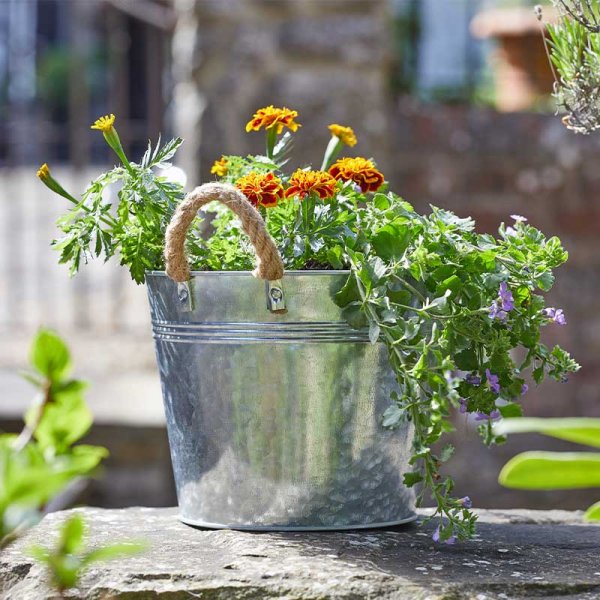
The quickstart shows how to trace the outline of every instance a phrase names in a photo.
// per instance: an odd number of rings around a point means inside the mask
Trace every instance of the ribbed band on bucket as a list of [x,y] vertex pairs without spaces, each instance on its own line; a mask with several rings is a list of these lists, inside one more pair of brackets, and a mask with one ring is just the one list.
[[185,251],[185,243],[187,232],[199,209],[211,201],[218,201],[224,204],[240,218],[244,230],[254,247],[257,257],[257,265],[253,274],[258,278],[271,281],[281,279],[284,273],[283,263],[277,247],[266,229],[265,222],[260,214],[240,191],[232,185],[214,182],[201,185],[190,192],[175,211],[166,231],[165,256],[167,275],[176,282],[184,282],[190,280],[190,270]]

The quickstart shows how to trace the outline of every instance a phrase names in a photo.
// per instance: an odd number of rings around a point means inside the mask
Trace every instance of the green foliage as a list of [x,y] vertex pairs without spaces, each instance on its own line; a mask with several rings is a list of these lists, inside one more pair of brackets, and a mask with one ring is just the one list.
[[[154,168],[167,168],[182,140],[177,138],[160,147],[160,140],[154,148],[150,145],[139,164],[127,162],[125,166],[116,167],[91,182],[79,201],[75,200],[74,206],[56,222],[65,235],[53,242],[54,248],[60,251],[60,263],[69,263],[71,275],[78,271],[82,263],[86,263],[93,257],[102,257],[106,260],[117,255],[121,264],[129,268],[132,278],[138,283],[144,282],[146,270],[163,269],[164,232],[175,208],[183,197],[182,186],[154,173]],[[118,199],[113,203],[110,199],[115,192]]]
[[39,545],[33,546],[30,551],[33,557],[48,568],[52,582],[56,589],[62,592],[77,585],[85,569],[96,562],[126,557],[140,552],[145,548],[141,544],[129,542],[109,545],[86,551],[84,540],[85,534],[85,524],[83,518],[76,513],[66,521],[61,527],[58,540],[54,548],[49,548]]
[[[521,489],[537,490],[570,489],[600,487],[600,453],[585,452],[526,452],[513,457],[503,468],[499,476],[499,482],[507,487]],[[600,448],[600,419],[588,418],[565,418],[563,419],[509,419],[496,425],[497,434],[536,432],[569,441]],[[600,503],[596,503],[584,514],[587,520],[600,520]]]
[[70,353],[64,343],[53,331],[41,330],[34,340],[30,354],[32,369],[25,377],[38,389],[38,399],[26,414],[25,427],[20,435],[0,434],[0,547],[7,544],[24,529],[35,522],[44,506],[76,478],[91,474],[107,453],[104,448],[80,444],[74,445],[85,435],[91,424],[91,416],[83,398],[85,384],[78,380],[68,378],[71,367]]
[[596,130],[600,125],[600,5],[597,0],[553,0],[561,16],[559,23],[546,25],[549,35],[550,59],[558,78],[555,87],[555,96],[559,105],[567,113],[563,121],[568,128],[578,133],[586,134]]
[[[364,193],[351,181],[338,181],[332,197],[320,198],[315,191],[280,201],[274,208],[260,209],[288,269],[347,269],[349,277],[334,298],[348,324],[356,329],[367,328],[371,343],[385,343],[398,386],[381,421],[388,429],[410,420],[416,433],[410,473],[404,475],[407,485],[421,484],[419,502],[428,492],[435,502],[441,540],[471,537],[476,517],[452,493],[454,483],[440,472],[453,451],[448,448],[436,454],[431,448],[451,429],[450,416],[455,409],[477,414],[483,441],[488,445],[504,439],[492,429],[492,418],[521,415],[520,401],[527,379],[539,383],[547,376],[562,382],[580,366],[561,348],[548,349],[541,341],[541,328],[559,320],[553,307],[546,310],[543,294],[555,283],[553,271],[569,258],[557,237],[548,238],[519,218],[512,227],[500,226],[498,236],[477,234],[474,221],[433,206],[429,215],[418,215],[411,205],[382,185],[375,193]],[[150,152],[140,165],[126,163],[93,182],[84,205],[78,202],[66,224],[84,229],[59,244],[77,270],[77,247],[89,252],[88,238],[99,239],[96,247],[108,257],[118,251],[137,281],[142,281],[144,269],[161,269],[165,227],[182,190],[160,196],[156,188],[158,179],[149,171],[155,162]],[[187,251],[194,270],[251,270],[255,258],[236,216],[226,210],[209,206],[214,215],[208,235],[190,232]],[[292,137],[287,133],[277,142],[274,127],[267,130],[267,156],[225,157],[218,169],[227,171],[220,180],[231,183],[253,171],[277,174],[285,189],[291,177],[283,171]],[[103,189],[115,180],[124,182],[116,215],[99,199]],[[325,164],[333,160],[332,147],[338,152],[342,146],[336,142],[326,149]],[[503,285],[511,299],[506,308],[500,306]],[[525,359],[515,363],[516,349],[522,349]]]
[[[32,371],[25,376],[40,392],[40,400],[26,413],[25,427],[19,436],[6,434],[0,435],[0,548],[6,546],[37,521],[45,505],[77,478],[91,474],[108,452],[104,448],[80,444],[75,445],[87,432],[93,420],[82,396],[86,386],[82,381],[67,378],[72,368],[68,347],[57,334],[49,330],[41,329],[35,339],[30,352]],[[57,545],[51,549],[36,545],[31,550],[32,556],[49,569],[53,585],[61,593],[76,585],[84,570],[93,562],[129,555],[141,551],[142,545],[127,543],[111,545],[86,551],[84,545],[85,525],[80,515],[73,515],[61,528]]]

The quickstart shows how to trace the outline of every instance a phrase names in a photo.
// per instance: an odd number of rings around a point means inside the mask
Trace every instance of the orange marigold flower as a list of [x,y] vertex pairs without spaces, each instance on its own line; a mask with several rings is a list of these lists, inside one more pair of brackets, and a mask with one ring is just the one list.
[[285,193],[285,197],[297,196],[301,199],[312,193],[316,193],[320,199],[332,198],[335,193],[336,180],[328,173],[323,171],[308,171],[299,169],[294,172],[289,181],[289,186]]
[[361,157],[355,158],[344,158],[340,159],[330,167],[329,172],[335,179],[346,181],[352,181],[360,186],[362,193],[377,191],[384,181],[384,175],[377,169],[372,161]]
[[346,145],[350,147],[355,146],[357,142],[357,138],[352,128],[336,124],[331,124],[328,128],[332,135],[337,137]]
[[215,160],[211,168],[211,174],[215,174],[220,177],[227,175],[228,171],[228,162],[226,158],[222,156],[220,160]]
[[285,127],[289,128],[294,133],[301,125],[296,123],[294,119],[298,117],[298,112],[287,108],[277,108],[272,105],[258,110],[247,124],[246,129],[247,132],[260,130],[261,128],[270,129],[275,127],[279,136]]
[[252,172],[236,181],[236,186],[247,198],[252,205],[256,207],[261,206],[268,208],[276,206],[279,200],[284,197],[284,192],[281,180],[272,173],[262,173]]

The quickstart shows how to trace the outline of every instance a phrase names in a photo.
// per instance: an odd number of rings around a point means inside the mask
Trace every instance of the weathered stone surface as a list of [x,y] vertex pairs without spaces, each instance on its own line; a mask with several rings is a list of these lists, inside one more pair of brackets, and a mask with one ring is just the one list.
[[[449,546],[431,542],[431,524],[421,528],[415,525],[379,530],[331,533],[258,533],[200,530],[179,523],[175,509],[134,508],[122,510],[87,509],[81,509],[90,527],[89,546],[125,540],[145,540],[150,547],[142,555],[96,566],[85,575],[79,589],[65,596],[69,598],[106,599],[246,599],[280,598],[293,599],[361,599],[371,598],[448,600],[462,598],[481,600],[543,598],[591,599],[600,597],[600,527],[581,524],[581,513],[558,511],[481,511],[478,537],[471,542]],[[25,551],[33,542],[49,544],[59,523],[71,512],[52,514],[0,556],[0,592],[5,600],[40,600],[54,598],[46,586],[43,570],[32,562]]]

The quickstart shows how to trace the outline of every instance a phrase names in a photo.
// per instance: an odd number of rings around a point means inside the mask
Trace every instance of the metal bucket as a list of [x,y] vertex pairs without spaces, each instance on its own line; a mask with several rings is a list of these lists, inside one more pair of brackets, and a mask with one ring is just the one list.
[[409,469],[413,432],[410,424],[391,432],[381,426],[381,415],[390,403],[390,393],[397,387],[384,344],[370,345],[367,331],[355,331],[346,324],[332,298],[348,277],[345,271],[288,271],[283,279],[287,314],[276,314],[266,309],[265,283],[246,272],[194,272],[188,284],[177,284],[160,271],[146,275],[181,520],[194,526],[259,530],[332,530],[387,526],[414,520],[414,492],[403,485],[401,475]]

